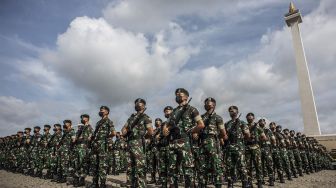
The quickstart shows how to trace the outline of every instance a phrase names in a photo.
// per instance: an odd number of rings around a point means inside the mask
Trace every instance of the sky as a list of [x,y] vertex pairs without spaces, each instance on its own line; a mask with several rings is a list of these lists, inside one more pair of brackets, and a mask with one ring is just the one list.
[[[176,88],[185,87],[193,98],[190,104],[196,107],[200,113],[204,113],[203,101],[208,97],[214,97],[217,101],[216,111],[227,121],[229,118],[227,108],[232,105],[238,105],[243,118],[249,112],[254,112],[257,118],[263,117],[296,131],[303,131],[303,124],[292,40],[290,30],[285,24],[284,15],[288,12],[289,0],[228,0],[224,1],[182,0],[117,0],[113,1],[103,0],[94,1],[86,0],[1,0],[0,8],[0,136],[14,134],[19,130],[29,127],[60,123],[65,119],[71,119],[76,126],[82,113],[90,114],[92,126],[98,119],[98,113],[100,105],[108,105],[111,110],[110,117],[119,131],[127,119],[134,111],[134,100],[140,97],[147,101],[147,114],[153,119],[159,117],[163,119],[163,108],[168,105],[176,106],[174,92]],[[336,4],[331,0],[297,0],[293,2],[303,15],[303,22],[300,27],[310,73],[321,130],[323,134],[336,134],[336,126],[332,125],[336,118],[336,81],[336,44],[334,40],[336,29]]]

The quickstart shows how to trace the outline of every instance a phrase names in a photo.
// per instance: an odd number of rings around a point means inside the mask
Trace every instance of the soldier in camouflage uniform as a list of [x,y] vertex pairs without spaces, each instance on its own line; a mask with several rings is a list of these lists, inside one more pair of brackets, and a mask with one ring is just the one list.
[[295,132],[294,130],[290,130],[290,139],[289,137],[292,147],[292,149],[295,161],[296,169],[298,170],[299,176],[303,176],[302,163],[302,162],[299,149],[299,145],[296,135],[295,137]]
[[297,132],[296,135],[296,141],[297,141],[300,154],[300,156],[302,163],[302,167],[306,174],[310,174],[310,172],[309,168],[308,159],[306,153],[306,147],[303,140],[301,132]]
[[[90,186],[90,187],[102,187],[102,188],[106,187],[107,165],[107,155],[108,145],[110,141],[115,136],[116,132],[112,121],[108,117],[110,110],[107,106],[101,106],[100,109],[99,115],[102,119],[97,122],[96,127],[91,140],[92,154],[95,155],[95,168],[93,174],[93,182]],[[100,186],[99,185],[99,180],[100,182]]]
[[25,151],[24,144],[23,131],[18,131],[17,134],[17,140],[16,144],[17,150],[17,154],[16,158],[17,162],[17,167],[16,171],[20,173],[23,173],[24,165],[24,149]]
[[35,176],[34,172],[36,169],[36,172],[39,165],[39,153],[40,143],[42,135],[40,133],[40,129],[42,129],[38,126],[35,126],[34,129],[34,134],[31,141],[30,156],[31,161],[30,162],[30,175]]
[[59,149],[58,148],[58,153],[59,161],[58,159],[59,164],[58,179],[57,183],[65,183],[70,175],[69,167],[70,159],[70,150],[72,150],[75,139],[75,132],[73,128],[72,129],[72,124],[71,120],[64,120],[63,123],[63,134],[61,139],[57,146]]
[[208,180],[214,177],[214,184],[216,188],[220,188],[222,184],[222,179],[223,173],[221,164],[220,147],[220,138],[227,139],[227,135],[226,134],[224,125],[223,118],[215,113],[216,101],[214,98],[208,97],[204,102],[204,106],[206,113],[201,116],[205,126],[200,136],[201,143],[200,150],[200,156],[197,160],[200,162],[199,187],[204,188],[209,184]]
[[[47,162],[49,157],[50,151],[48,147],[48,144],[51,138],[51,134],[49,133],[51,126],[49,125],[44,125],[44,133],[41,137],[41,139],[39,147],[39,153],[40,151],[39,157],[37,169],[36,176],[38,177],[42,177],[42,173],[43,169],[47,166]],[[49,176],[49,174],[46,175]]]
[[31,143],[32,137],[31,132],[31,128],[27,127],[26,129],[25,127],[24,145],[25,148],[23,156],[25,156],[24,163],[24,169],[28,170],[26,171],[26,175],[31,174],[32,174],[32,169],[30,167],[30,163],[31,159],[30,157]]
[[90,118],[88,114],[84,114],[80,116],[82,125],[78,128],[75,139],[75,145],[74,149],[75,159],[74,180],[73,184],[75,188],[76,187],[85,186],[85,181],[87,164],[86,163],[88,157],[88,151],[89,143],[93,133],[93,129],[89,123]]
[[159,133],[162,122],[163,121],[159,118],[156,118],[155,121],[155,129],[153,135],[150,139],[150,143],[149,148],[146,148],[146,149],[148,153],[148,161],[147,166],[149,167],[149,171],[151,175],[151,180],[147,182],[150,184],[156,183],[156,178],[155,176],[157,171],[158,165],[158,149],[157,144],[155,140],[155,136]]
[[[157,144],[159,155],[158,159],[159,167],[159,182],[163,188],[166,188],[167,186],[168,163],[169,148],[169,144],[168,137],[164,136],[163,131],[163,125],[167,124],[166,123],[165,121],[160,128],[159,126],[156,131],[155,138]],[[164,112],[164,116],[168,119],[173,110],[173,107],[169,106],[166,106],[163,111]]]
[[290,135],[289,128],[288,130],[287,128],[283,130],[283,135],[284,133],[286,147],[287,151],[288,159],[292,176],[295,178],[298,178],[297,173],[295,162],[294,153],[293,151],[295,146],[293,145],[296,144],[290,141],[294,141],[290,139]]
[[62,128],[60,124],[54,124],[54,130],[53,128],[54,133],[49,141],[48,146],[49,152],[50,150],[50,155],[48,163],[50,164],[49,166],[50,168],[49,170],[51,175],[46,178],[55,178],[51,181],[57,181],[58,177],[57,176],[59,159],[57,150],[58,150],[57,146],[59,143],[62,137]]
[[132,187],[146,187],[146,162],[145,145],[144,141],[145,137],[148,138],[152,136],[153,134],[152,119],[144,112],[146,109],[146,100],[139,98],[135,100],[135,107],[136,113],[134,113],[130,116],[125,124],[122,129],[122,134],[127,137],[127,153],[128,165],[127,163],[128,169],[127,174],[129,178]]
[[272,132],[274,136],[276,141],[272,145],[272,156],[274,164],[274,168],[276,171],[280,180],[280,183],[285,183],[285,181],[283,175],[283,165],[280,153],[280,149],[281,145],[280,141],[276,136],[276,124],[275,122],[271,122],[269,125],[270,129]]
[[122,166],[121,160],[122,146],[122,142],[120,132],[117,132],[116,135],[116,139],[113,146],[113,157],[112,174],[115,175],[119,175],[119,174],[121,171],[121,164]]
[[252,185],[253,173],[253,165],[255,168],[258,188],[262,188],[262,181],[263,179],[262,168],[260,142],[267,140],[263,129],[259,127],[259,125],[258,124],[254,122],[255,117],[253,113],[248,113],[246,116],[250,133],[251,134],[250,138],[246,140],[246,156],[247,166],[249,177],[249,184]]
[[169,136],[169,154],[168,177],[168,182],[171,187],[178,187],[178,171],[179,163],[182,164],[185,182],[185,187],[193,187],[195,182],[193,177],[194,165],[194,159],[192,155],[190,137],[197,138],[200,131],[204,128],[204,124],[202,119],[198,111],[195,107],[189,105],[188,101],[189,93],[186,89],[182,88],[178,88],[175,92],[176,99],[175,99],[178,105],[173,111],[163,129],[164,136]]
[[274,171],[273,166],[272,151],[272,146],[271,144],[276,142],[275,139],[275,138],[271,130],[265,127],[266,123],[265,119],[260,119],[258,122],[259,126],[263,129],[266,137],[266,140],[261,140],[260,144],[261,146],[261,155],[262,169],[265,169],[266,173],[263,177],[263,179],[266,174],[269,178],[269,184],[270,186],[274,186],[274,177],[273,175]]
[[237,179],[235,171],[238,169],[241,176],[242,184],[244,188],[248,186],[247,178],[248,178],[246,167],[245,154],[244,138],[247,139],[250,137],[249,129],[245,122],[239,119],[238,114],[238,106],[230,106],[228,110],[230,114],[231,120],[225,123],[225,126],[228,137],[227,142],[227,147],[226,162],[229,174],[228,179],[228,187],[233,187],[233,184]]
[[292,180],[289,161],[288,157],[287,148],[286,150],[285,136],[282,132],[282,127],[281,125],[277,125],[276,128],[275,134],[274,134],[276,138],[279,148],[279,150],[280,160],[283,166],[284,171],[286,172],[287,178],[288,180]]

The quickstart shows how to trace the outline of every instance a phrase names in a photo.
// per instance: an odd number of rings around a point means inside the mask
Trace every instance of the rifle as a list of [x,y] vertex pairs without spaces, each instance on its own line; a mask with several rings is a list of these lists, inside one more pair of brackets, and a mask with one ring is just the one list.
[[187,103],[187,104],[183,106],[181,112],[175,115],[173,112],[167,121],[169,131],[171,136],[171,140],[173,140],[181,138],[179,126],[178,128],[177,125],[180,120],[186,111],[189,104],[192,99],[193,98],[190,98]]
[[133,121],[130,122],[127,129],[127,134],[125,136],[127,139],[128,140],[132,133],[132,131],[135,125],[137,125],[142,116],[146,110],[146,107],[142,113],[138,113],[134,116]]
[[99,130],[101,125],[105,123],[106,120],[107,121],[107,119],[104,121],[103,122],[99,122],[99,123],[96,127],[94,133],[91,137],[89,144],[89,148],[93,149],[92,148],[92,143],[95,139]]

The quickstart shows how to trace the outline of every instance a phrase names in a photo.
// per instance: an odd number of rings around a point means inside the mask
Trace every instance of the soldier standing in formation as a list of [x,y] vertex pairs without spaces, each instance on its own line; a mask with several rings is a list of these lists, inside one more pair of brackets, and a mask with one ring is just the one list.
[[[51,179],[59,183],[66,183],[68,177],[73,177],[73,187],[85,186],[85,178],[88,174],[93,176],[93,181],[90,187],[106,187],[107,173],[117,175],[127,169],[127,178],[130,187],[147,187],[147,184],[157,184],[164,188],[168,187],[179,187],[178,183],[184,179],[184,187],[198,187],[202,188],[212,184],[218,188],[227,180],[229,188],[239,179],[242,181],[242,187],[252,187],[252,180],[256,178],[258,187],[262,187],[265,183],[264,179],[268,176],[268,185],[273,186],[277,174],[281,183],[285,183],[283,173],[285,172],[288,180],[302,176],[305,171],[307,175],[323,169],[330,169],[332,159],[325,147],[321,145],[313,138],[292,130],[284,129],[273,121],[266,128],[266,120],[262,118],[256,121],[253,112],[246,114],[247,123],[239,119],[238,107],[230,106],[228,110],[231,120],[224,123],[223,118],[215,112],[216,106],[216,100],[210,97],[205,99],[204,104],[205,113],[201,116],[197,109],[189,104],[189,92],[181,87],[174,92],[178,106],[174,109],[170,106],[166,106],[163,111],[166,118],[164,122],[159,118],[155,118],[155,130],[153,130],[151,118],[145,113],[146,107],[146,101],[140,98],[135,101],[135,113],[130,116],[122,129],[121,133],[116,133],[113,123],[109,118],[110,109],[106,106],[101,106],[99,113],[100,119],[97,123],[95,129],[91,128],[89,115],[84,114],[79,117],[81,122],[76,133],[70,120],[63,120],[63,134],[61,124],[54,124],[53,134],[50,133],[50,125],[45,125],[41,136],[39,125],[33,128],[35,134],[31,135],[31,128],[27,127],[24,132],[20,131],[13,135],[0,138],[0,167],[12,172]],[[150,174],[150,181],[146,182],[146,173]],[[47,169],[47,173],[43,175],[43,169]],[[111,139],[116,135],[116,141]],[[158,179],[155,178],[158,171]]]

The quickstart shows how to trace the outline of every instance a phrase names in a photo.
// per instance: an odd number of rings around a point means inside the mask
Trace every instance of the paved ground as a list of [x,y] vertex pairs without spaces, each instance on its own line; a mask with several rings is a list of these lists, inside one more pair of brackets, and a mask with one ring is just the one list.
[[[55,187],[59,188],[64,187],[72,187],[65,184],[60,184],[54,183],[49,180],[46,180],[23,175],[21,174],[16,174],[2,170],[0,170],[0,188],[48,188]],[[320,172],[309,175],[305,175],[304,177],[296,178],[292,181],[288,181],[284,184],[276,183],[274,187],[286,187],[295,188],[299,187],[320,188],[336,188],[336,170],[326,170]],[[120,187],[120,182],[125,182],[125,174],[122,174],[118,176],[108,176],[109,181],[108,184],[109,187]],[[91,182],[91,177],[87,177],[87,183]],[[237,183],[234,187],[239,187],[242,185]],[[156,186],[150,185],[147,187],[154,187]],[[223,185],[224,188],[226,185]]]

